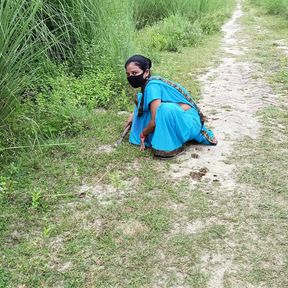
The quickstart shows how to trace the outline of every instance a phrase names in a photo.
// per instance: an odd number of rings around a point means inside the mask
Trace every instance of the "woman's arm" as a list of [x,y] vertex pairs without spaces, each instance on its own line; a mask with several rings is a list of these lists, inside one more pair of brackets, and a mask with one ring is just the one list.
[[158,108],[161,103],[161,100],[159,99],[155,99],[157,100],[153,100],[150,104],[151,119],[146,127],[144,128],[142,132],[144,136],[148,136],[150,133],[154,131],[156,124],[155,126],[155,122],[156,112]]
[[140,136],[141,143],[140,146],[140,151],[144,151],[145,149],[145,137],[149,135],[150,133],[154,131],[156,125],[155,122],[156,113],[157,109],[161,103],[161,100],[159,99],[154,99],[150,104],[151,119],[148,124],[143,130]]

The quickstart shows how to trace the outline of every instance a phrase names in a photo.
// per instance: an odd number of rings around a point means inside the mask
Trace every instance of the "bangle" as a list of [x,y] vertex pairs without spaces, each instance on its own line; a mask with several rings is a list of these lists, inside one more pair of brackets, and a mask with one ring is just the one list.
[[140,135],[140,139],[145,139],[146,137],[143,133],[143,131]]

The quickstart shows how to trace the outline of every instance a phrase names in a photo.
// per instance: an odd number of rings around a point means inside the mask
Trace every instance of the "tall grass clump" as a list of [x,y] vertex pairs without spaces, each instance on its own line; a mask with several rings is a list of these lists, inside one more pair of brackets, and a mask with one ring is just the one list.
[[282,15],[287,18],[288,18],[288,0],[249,0],[252,1],[250,2],[263,7],[267,10],[267,13],[277,15],[277,14]]
[[20,95],[38,79],[43,77],[39,71],[45,72],[41,69],[47,67],[46,57],[59,64],[67,60],[73,74],[82,74],[85,69],[91,70],[100,65],[111,66],[120,79],[124,75],[119,68],[123,62],[133,50],[133,42],[134,28],[132,14],[125,11],[129,11],[129,1],[122,1],[82,0],[67,0],[63,1],[57,0],[45,1],[37,0],[31,1],[15,0],[11,1],[3,0],[0,4],[1,27],[0,32],[0,93],[1,97],[0,104],[0,114],[2,122],[14,110]]
[[30,85],[37,80],[41,76],[37,73],[40,66],[36,59],[40,60],[46,50],[50,48],[55,42],[53,35],[47,28],[43,21],[36,22],[36,15],[44,10],[41,1],[33,1],[33,5],[28,5],[28,1],[18,0],[4,0],[0,2],[0,17],[1,21],[0,38],[0,97],[0,126],[4,125],[6,119],[16,108],[19,96],[24,90],[27,85]]
[[[49,1],[39,0],[30,1],[26,0],[2,0],[0,4],[0,97],[0,147],[21,145],[26,142],[33,142],[44,134],[46,138],[58,132],[75,130],[73,124],[77,111],[85,108],[106,107],[115,99],[116,90],[121,94],[124,75],[122,65],[125,59],[130,55],[133,48],[134,27],[132,13],[128,13],[130,6],[130,0],[125,1],[79,0],[53,0]],[[78,117],[77,122],[81,122],[82,117]]]
[[65,0],[65,4],[60,0],[56,0],[59,7],[64,6],[63,10],[61,13],[65,15],[76,29],[76,35],[74,35],[77,51],[73,60],[72,71],[75,75],[75,68],[77,73],[81,73],[84,71],[78,71],[77,68],[81,70],[90,70],[100,66],[111,66],[115,73],[119,73],[118,76],[123,79],[124,73],[121,74],[123,61],[129,56],[134,49],[134,32],[135,30],[131,8],[131,0],[118,1],[116,0],[105,1],[101,0]]
[[200,0],[191,1],[185,0],[173,1],[169,2],[164,0],[156,1],[149,0],[147,1],[136,1],[135,15],[136,26],[141,27],[145,24],[146,26],[138,31],[138,39],[139,43],[145,43],[145,47],[148,52],[153,50],[160,51],[178,51],[181,46],[194,46],[198,44],[205,35],[211,34],[219,31],[224,21],[230,13],[235,2],[231,0],[214,0],[216,1]]
[[233,0],[180,0],[176,1],[158,0],[159,1],[151,0],[135,0],[134,5],[134,17],[136,25],[138,29],[145,27],[147,25],[152,25],[157,22],[162,20],[167,17],[171,15],[179,14],[193,21],[200,17],[204,15],[217,13],[222,14],[226,14],[230,12],[233,5],[235,1]]

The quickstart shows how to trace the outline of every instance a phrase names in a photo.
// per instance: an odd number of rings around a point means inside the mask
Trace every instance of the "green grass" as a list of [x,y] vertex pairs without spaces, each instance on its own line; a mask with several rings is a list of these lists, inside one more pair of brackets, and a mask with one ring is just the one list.
[[[91,110],[85,117],[89,126],[74,135],[63,135],[56,140],[60,143],[67,142],[72,144],[60,146],[37,146],[32,150],[28,149],[8,151],[5,155],[6,163],[2,161],[0,184],[1,218],[0,235],[1,287],[12,287],[23,285],[30,287],[48,287],[60,285],[66,287],[96,287],[119,286],[130,287],[151,286],[153,281],[161,283],[161,278],[172,286],[179,284],[179,272],[191,287],[204,287],[207,279],[198,266],[201,249],[204,245],[212,246],[215,237],[214,233],[207,231],[200,237],[192,237],[188,235],[168,236],[179,213],[171,208],[171,203],[181,204],[185,201],[198,209],[193,213],[188,209],[184,209],[181,213],[192,221],[208,215],[201,211],[204,204],[207,210],[211,204],[199,188],[191,190],[185,197],[186,183],[176,183],[159,175],[159,163],[153,159],[149,151],[142,153],[135,147],[125,142],[110,154],[98,153],[97,149],[102,145],[114,144],[119,136],[127,115],[119,115],[113,110],[99,112]],[[181,53],[162,52],[159,65],[155,65],[157,73],[178,81],[189,89],[197,99],[201,96],[196,76],[215,60],[221,37],[217,34],[204,39],[200,47],[184,48]],[[158,256],[164,253],[170,262],[161,261]],[[83,185],[88,189],[84,194],[82,189]],[[109,189],[110,193],[103,191],[103,187]],[[163,169],[170,168],[168,164]]]
[[204,42],[200,45],[192,49],[186,47],[181,49],[182,53],[178,53],[164,52],[161,54],[162,56],[153,73],[160,74],[164,77],[172,79],[175,81],[181,83],[193,96],[195,100],[200,99],[201,92],[199,83],[197,79],[198,74],[207,68],[207,58],[211,60],[211,50],[216,50],[219,44],[221,38],[221,34],[219,33],[209,37],[205,38]]
[[142,28],[148,25],[154,24],[156,22],[172,15],[179,14],[185,17],[189,17],[190,19],[194,20],[202,16],[207,13],[212,14],[216,12],[225,13],[231,11],[231,6],[233,6],[234,2],[229,0],[216,0],[212,2],[207,0],[196,0],[192,1],[186,0],[180,0],[176,2],[163,0],[156,1],[152,0],[145,1],[141,0],[139,1],[135,1],[134,5],[134,17],[137,27]]
[[[188,179],[175,182],[163,176],[171,164],[154,161],[149,151],[142,153],[135,147],[125,142],[110,154],[98,153],[99,146],[113,144],[117,139],[127,116],[118,114],[113,110],[83,112],[83,118],[88,125],[74,133],[64,133],[46,143],[71,143],[63,146],[36,146],[32,149],[1,151],[1,161],[0,194],[1,216],[0,227],[0,287],[116,287],[186,286],[193,287],[206,287],[217,266],[217,256],[224,255],[220,262],[231,261],[232,270],[224,275],[224,287],[232,287],[236,283],[245,287],[249,285],[273,287],[287,287],[287,183],[286,170],[281,168],[287,166],[287,99],[286,59],[274,43],[278,38],[287,39],[287,23],[280,17],[262,16],[260,11],[250,10],[245,22],[253,50],[246,56],[246,60],[259,63],[272,87],[281,95],[273,105],[261,112],[263,128],[257,140],[247,140],[239,144],[232,160],[237,166],[239,184],[233,194],[226,194],[221,185],[208,185],[204,183],[191,187]],[[197,100],[201,97],[197,76],[218,60],[217,50],[220,43],[220,34],[205,37],[199,46],[182,48],[180,53],[162,52],[155,66],[155,72],[183,84]],[[268,29],[265,35],[254,32],[255,24]],[[189,226],[199,222],[203,224],[196,233],[189,231]]]
[[[258,115],[261,120],[262,128],[256,140],[248,139],[237,145],[237,151],[232,160],[236,165],[238,181],[246,186],[245,193],[249,193],[249,204],[251,208],[247,210],[241,203],[241,197],[237,200],[246,228],[240,228],[235,238],[239,237],[241,248],[237,252],[242,268],[239,278],[256,286],[264,285],[268,287],[287,287],[287,261],[288,253],[286,240],[287,236],[287,219],[288,215],[287,204],[288,198],[287,189],[288,185],[285,168],[288,163],[286,144],[288,137],[287,91],[288,87],[288,80],[286,71],[288,67],[287,58],[275,43],[281,39],[288,39],[288,22],[280,16],[273,16],[265,15],[262,10],[246,3],[247,14],[243,20],[246,28],[245,32],[249,35],[251,52],[246,56],[246,61],[252,61],[260,65],[261,69],[254,77],[261,77],[265,76],[265,80],[269,83],[277,97],[273,100],[271,105],[260,111]],[[247,269],[248,262],[251,269]],[[231,277],[226,280],[230,283]],[[256,29],[262,31],[256,33]],[[254,237],[252,242],[250,237]]]
[[279,14],[287,18],[288,16],[288,1],[286,0],[250,0],[250,2],[264,8],[265,9],[267,13],[276,15]]

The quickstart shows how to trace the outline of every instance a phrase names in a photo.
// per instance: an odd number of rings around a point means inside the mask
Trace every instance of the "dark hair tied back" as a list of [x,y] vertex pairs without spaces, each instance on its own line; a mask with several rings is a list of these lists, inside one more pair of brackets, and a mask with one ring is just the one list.
[[130,63],[134,62],[141,70],[146,71],[146,70],[151,68],[152,67],[152,63],[150,59],[144,56],[140,55],[133,55],[127,60],[125,64],[125,69]]

